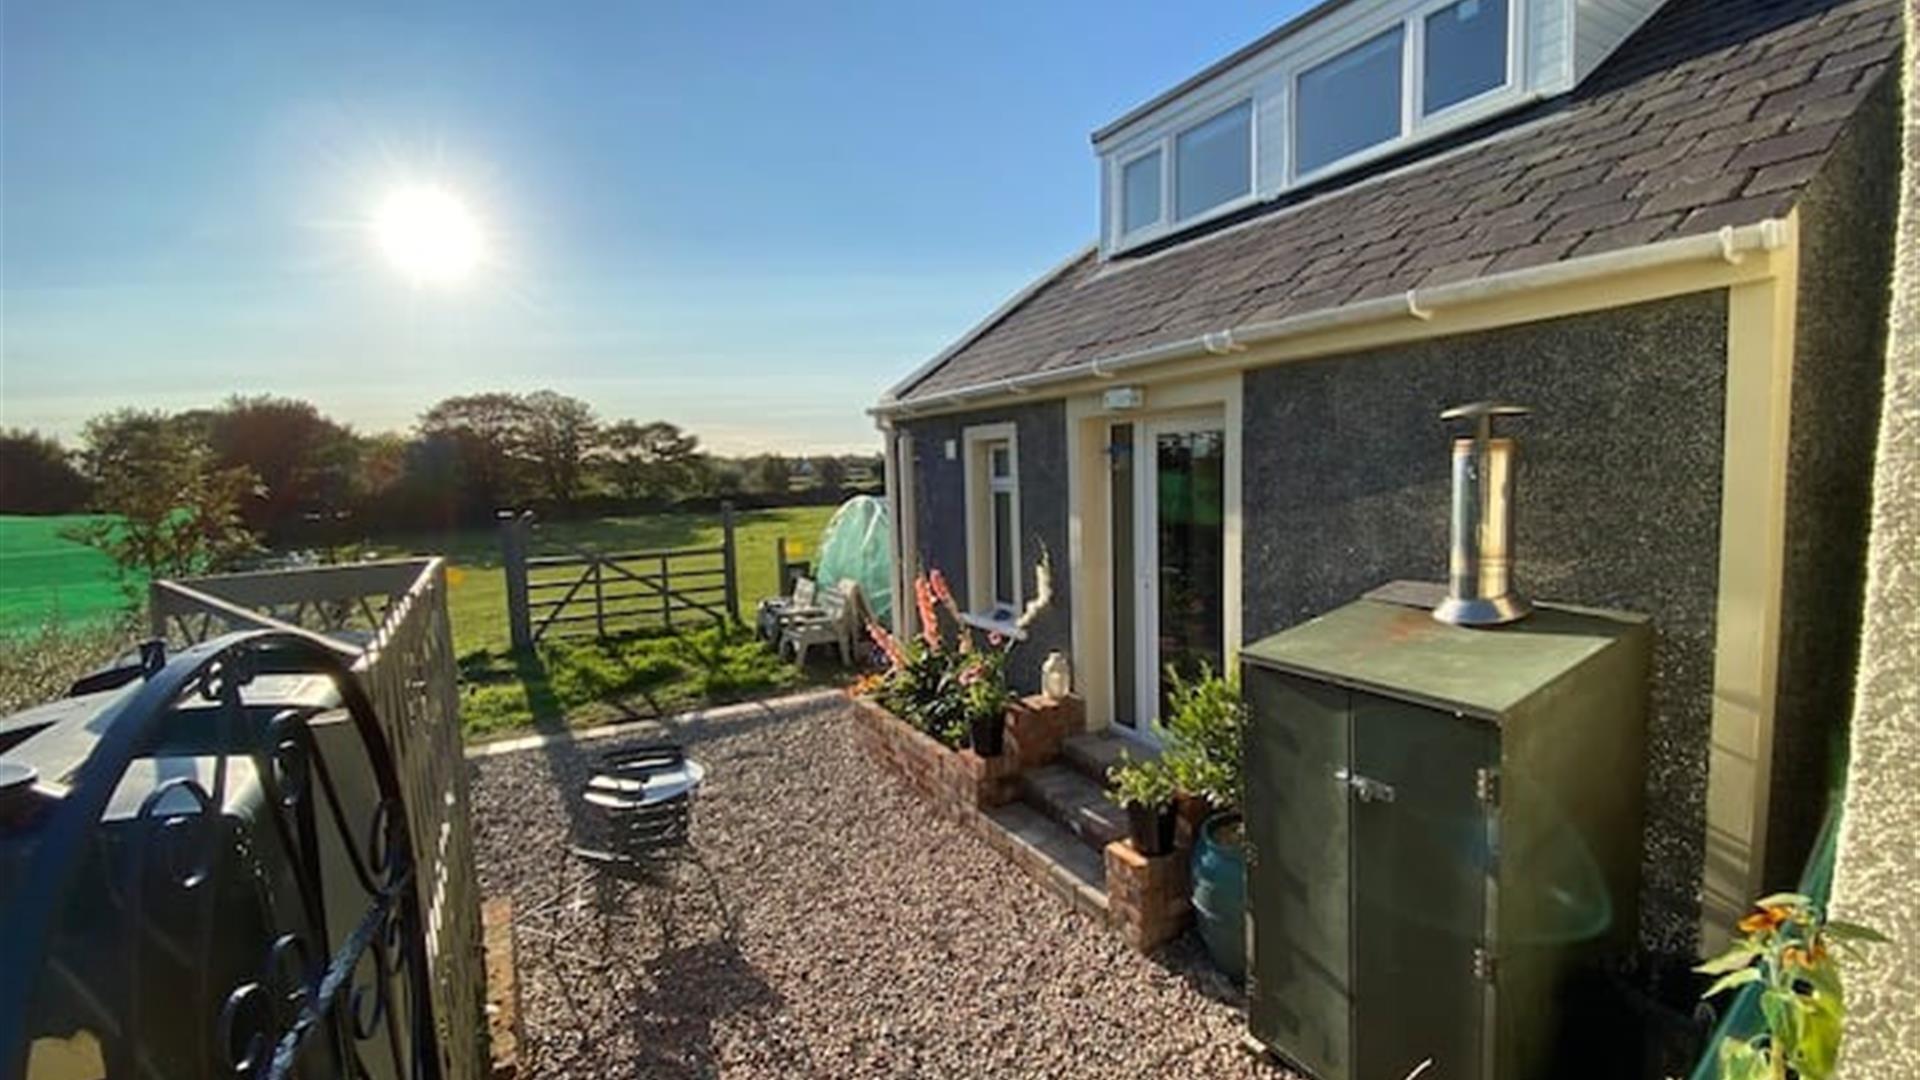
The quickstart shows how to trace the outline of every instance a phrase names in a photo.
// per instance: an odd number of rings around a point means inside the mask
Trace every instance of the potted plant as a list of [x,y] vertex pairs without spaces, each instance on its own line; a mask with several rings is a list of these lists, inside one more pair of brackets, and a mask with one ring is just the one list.
[[973,651],[963,664],[958,678],[961,688],[969,741],[973,751],[983,757],[994,757],[1002,754],[1007,710],[1011,696],[1006,685],[1005,670],[1006,650],[1000,646],[998,634],[989,636],[989,649]]
[[1237,681],[1217,675],[1203,662],[1196,677],[1188,678],[1169,668],[1170,710],[1160,730],[1165,746],[1163,757],[1179,790],[1204,799],[1213,811],[1196,830],[1192,866],[1192,901],[1200,934],[1216,966],[1234,978],[1242,977],[1245,968],[1244,939],[1245,882],[1244,831],[1240,810],[1242,795],[1242,745],[1245,711]]
[[1107,775],[1113,799],[1125,809],[1128,817],[1129,839],[1141,854],[1151,856],[1165,855],[1174,849],[1174,824],[1173,800],[1176,788],[1172,772],[1161,760],[1136,761],[1126,755],[1121,763],[1110,768]]
[[1827,918],[1808,896],[1781,892],[1756,901],[1756,910],[1737,924],[1745,936],[1724,953],[1695,970],[1719,977],[1702,995],[1706,998],[1751,984],[1760,984],[1760,1007],[1766,1029],[1748,1038],[1729,1037],[1721,1044],[1718,1061],[1721,1080],[1830,1080],[1836,1067],[1846,1016],[1839,959],[1860,957],[1860,943],[1885,943],[1888,939],[1871,928]]

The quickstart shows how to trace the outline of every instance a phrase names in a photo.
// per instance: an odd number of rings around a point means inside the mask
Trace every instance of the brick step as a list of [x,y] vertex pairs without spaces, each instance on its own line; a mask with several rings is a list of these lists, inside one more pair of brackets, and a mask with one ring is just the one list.
[[1108,733],[1084,733],[1067,737],[1062,744],[1061,755],[1064,762],[1089,779],[1104,787],[1108,768],[1120,763],[1124,753],[1137,760],[1156,755],[1148,748],[1130,739]]
[[1021,803],[1011,803],[984,811],[985,818],[1002,833],[993,843],[1004,847],[1009,858],[1041,883],[1090,917],[1105,922],[1108,912],[1105,862],[1102,853],[1091,848],[1077,836],[1032,807]]
[[1126,813],[1107,798],[1103,787],[1077,768],[1059,765],[1052,765],[1024,772],[1019,781],[1022,799],[1027,805],[1063,827],[1096,853],[1108,843],[1127,835]]

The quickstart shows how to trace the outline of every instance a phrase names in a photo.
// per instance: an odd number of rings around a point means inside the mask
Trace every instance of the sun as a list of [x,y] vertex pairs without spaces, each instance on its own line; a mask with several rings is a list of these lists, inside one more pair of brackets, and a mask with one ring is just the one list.
[[398,188],[388,193],[373,215],[372,232],[380,248],[393,264],[418,284],[451,284],[466,278],[483,258],[485,245],[478,221],[458,197],[439,187],[422,185]]

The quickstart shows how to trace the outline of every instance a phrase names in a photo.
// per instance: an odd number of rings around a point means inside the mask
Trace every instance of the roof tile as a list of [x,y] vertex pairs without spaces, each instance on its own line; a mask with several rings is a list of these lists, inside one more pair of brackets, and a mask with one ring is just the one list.
[[1560,237],[1508,251],[1494,260],[1487,269],[1489,273],[1498,273],[1553,262],[1564,256],[1575,245],[1576,237]]
[[1768,138],[1751,144],[1742,149],[1729,164],[1730,168],[1758,167],[1810,153],[1820,153],[1829,148],[1837,133],[1839,123],[1830,123]]

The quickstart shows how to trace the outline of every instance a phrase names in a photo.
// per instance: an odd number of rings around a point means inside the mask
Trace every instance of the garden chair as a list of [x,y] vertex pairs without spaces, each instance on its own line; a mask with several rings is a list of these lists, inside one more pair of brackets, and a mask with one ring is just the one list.
[[843,665],[852,666],[856,643],[861,632],[864,609],[857,584],[845,579],[839,585],[821,590],[816,594],[817,612],[796,615],[783,624],[778,650],[783,657],[790,656],[797,665],[804,667],[813,646],[830,645],[837,649]]
[[792,596],[788,597],[774,597],[761,600],[757,606],[756,627],[759,637],[778,646],[785,625],[791,619],[806,615],[819,614],[821,610],[816,602],[818,588],[814,580],[801,575],[795,579]]

